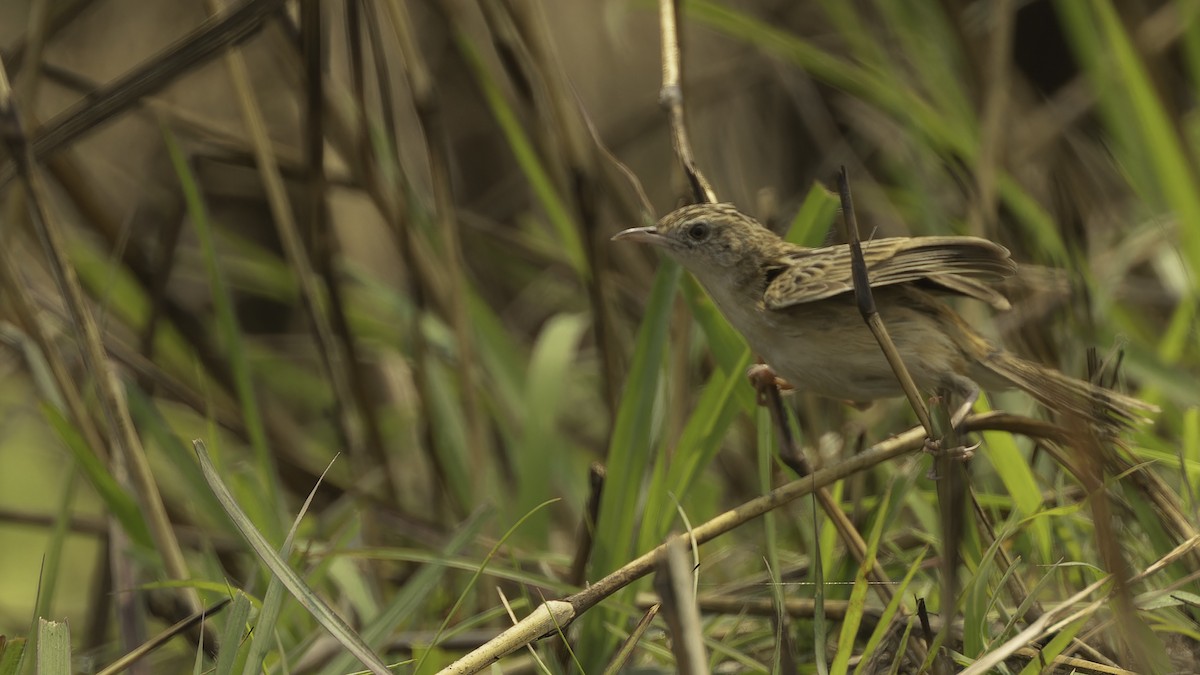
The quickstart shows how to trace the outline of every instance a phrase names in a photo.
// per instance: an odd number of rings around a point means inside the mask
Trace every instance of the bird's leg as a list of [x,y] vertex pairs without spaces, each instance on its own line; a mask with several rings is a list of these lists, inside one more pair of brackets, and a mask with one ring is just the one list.
[[771,367],[760,361],[747,370],[747,376],[756,391],[758,405],[767,408],[775,428],[779,442],[779,458],[800,476],[810,475],[813,469],[796,443],[781,394],[782,390],[790,390],[794,388],[784,380],[778,377]]
[[[944,388],[948,392],[953,392],[961,396],[962,402],[954,411],[950,418],[950,424],[955,436],[958,436],[966,417],[970,412],[981,394],[980,389],[975,382],[963,376],[955,374],[947,377]],[[926,438],[925,443],[925,450],[935,455],[945,452],[953,458],[965,461],[970,459],[980,444],[965,445],[952,448],[943,449],[941,440]]]
[[769,365],[759,362],[747,368],[747,377],[756,391],[758,405],[766,407],[766,388],[775,387],[782,391],[789,391],[794,388],[785,380],[779,377]]
[[973,381],[968,378],[958,375],[954,376],[955,383],[959,389],[958,393],[963,396],[963,403],[957,408],[956,408],[950,419],[952,427],[957,431],[961,431],[963,423],[977,401],[981,393],[979,386]]

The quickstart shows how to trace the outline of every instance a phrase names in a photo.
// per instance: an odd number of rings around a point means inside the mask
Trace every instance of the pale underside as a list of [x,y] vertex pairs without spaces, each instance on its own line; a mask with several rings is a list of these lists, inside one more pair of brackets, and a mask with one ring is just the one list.
[[[847,401],[864,402],[903,395],[900,385],[877,342],[860,315],[852,294],[843,293],[820,301],[798,304],[779,310],[756,310],[731,298],[713,296],[723,314],[742,331],[752,350],[796,390]],[[977,357],[957,345],[973,343],[970,337],[949,335],[948,330],[961,331],[963,327],[940,320],[923,304],[941,302],[920,290],[902,287],[886,287],[873,290],[880,314],[917,385],[927,392],[946,387],[960,394],[961,384],[953,375],[962,375],[989,389],[1008,388],[1009,384],[974,366]],[[980,349],[987,349],[987,344],[979,342]]]

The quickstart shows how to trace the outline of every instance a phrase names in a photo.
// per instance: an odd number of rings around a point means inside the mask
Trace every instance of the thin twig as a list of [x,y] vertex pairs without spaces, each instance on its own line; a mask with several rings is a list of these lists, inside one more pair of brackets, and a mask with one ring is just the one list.
[[582,586],[586,579],[585,575],[586,569],[594,542],[594,534],[600,506],[606,475],[605,467],[597,462],[590,467],[588,472],[589,494],[579,528],[575,553],[567,579],[568,583],[574,586]]
[[[937,438],[930,414],[917,388],[885,326],[876,306],[862,250],[862,246],[847,173],[843,165],[838,176],[838,184],[844,221],[852,260],[852,277],[856,301],[862,317],[878,343],[927,435],[930,440]],[[966,482],[962,475],[966,469],[960,464],[950,466],[949,452],[942,451],[937,465],[945,477],[937,485],[943,530],[943,590],[942,594],[943,632],[948,631],[953,623],[949,610],[955,607],[957,592],[958,545],[964,521],[961,513]],[[951,665],[943,650],[935,659],[935,668],[940,672],[950,672]],[[955,431],[946,425],[949,438],[956,438]]]
[[[101,405],[107,419],[110,436],[109,446],[121,451],[110,455],[111,459],[127,461],[131,479],[167,574],[173,579],[183,581],[191,577],[143,447],[130,415],[126,398],[115,369],[104,349],[100,333],[74,269],[67,260],[63,233],[48,207],[49,200],[32,147],[21,121],[4,66],[0,62],[0,140],[11,157],[25,192],[29,215],[58,289],[68,309],[86,367],[96,384]],[[202,606],[196,589],[189,588],[182,591],[184,602],[195,612]]]
[[846,170],[844,165],[837,176],[843,216],[852,258],[852,276],[856,301],[861,315],[877,341],[902,388],[920,423],[925,430],[929,439],[935,439],[934,430],[928,410],[894,343],[882,321],[875,304],[863,255],[861,241]]
[[[559,600],[548,601],[520,622],[476,650],[456,661],[441,672],[448,675],[477,672],[532,641],[557,632],[605,599],[653,571],[664,556],[668,544],[664,543],[630,562],[580,592]],[[701,524],[682,536],[699,546],[711,541],[770,512],[835,482],[924,447],[925,429],[914,427],[839,463],[822,469],[809,476],[792,481]],[[972,431],[992,430],[1026,434],[1043,433],[1053,437],[1064,433],[1062,429],[1046,422],[1016,415],[1015,414],[970,415],[963,422],[963,428]]]
[[678,5],[677,0],[659,0],[662,59],[662,84],[659,100],[660,105],[667,110],[674,148],[690,184],[695,203],[716,203],[717,199],[713,189],[696,165],[687,130],[683,102],[681,51],[677,23]]
[[[252,147],[274,223],[286,258],[297,282],[323,368],[334,394],[333,399],[335,425],[358,474],[362,476],[379,475],[373,470],[362,439],[362,423],[346,374],[348,364],[333,331],[326,307],[321,300],[324,296],[304,245],[279,167],[273,155],[265,120],[257,100],[245,61],[240,49],[232,49],[225,53],[225,61]],[[218,15],[222,9],[221,0],[205,0],[211,14]]]
[[[481,390],[475,337],[468,306],[468,290],[463,282],[466,277],[459,224],[450,181],[450,160],[446,152],[448,142],[435,89],[436,80],[432,76],[418,47],[407,10],[401,0],[388,0],[385,4],[405,65],[404,70],[423,133],[434,199],[434,211],[442,241],[441,261],[447,271],[449,324],[453,327],[458,360],[455,367],[466,425],[468,451],[474,466],[483,466],[489,461],[490,447],[488,422],[479,394]],[[487,477],[480,472],[472,472],[473,488],[477,490],[484,485]]]
[[[607,181],[608,176],[601,161],[622,166],[605,148],[599,137],[593,134],[585,112],[572,87],[555,47],[552,33],[542,3],[525,0],[504,0],[516,31],[516,37],[524,41],[526,48],[519,51],[528,70],[527,79],[541,83],[546,96],[533,98],[533,104],[548,102],[540,116],[549,120],[546,131],[561,149],[565,159],[568,186],[582,237],[588,268],[594,272],[586,278],[585,285],[593,313],[592,330],[600,358],[605,398],[611,417],[615,420],[622,378],[618,368],[617,345],[612,325],[609,295],[606,291],[606,275],[599,273],[607,264],[608,237],[600,226],[601,199],[606,194],[621,194],[619,182]],[[499,8],[493,13],[485,10],[492,3],[484,3],[486,18],[500,14]],[[634,178],[634,188],[641,189]]]
[[638,643],[650,627],[661,608],[661,603],[653,602],[648,606],[642,618],[617,649],[603,671],[603,675],[616,675],[624,671],[624,667],[633,654]]
[[[765,388],[766,401],[779,439],[781,460],[800,477],[810,476],[813,471],[803,452],[796,445],[779,388],[773,384]],[[826,488],[816,490],[815,495],[823,510],[831,520],[840,537],[856,561],[861,564],[867,559],[867,544],[850,518]],[[872,588],[885,606],[892,600],[893,594],[889,577],[879,561],[875,559],[868,573]]]
[[682,536],[670,536],[665,552],[659,563],[654,586],[662,600],[661,610],[669,629],[671,637],[671,647],[675,657],[675,671],[688,675],[707,673],[708,656],[704,647],[699,610],[693,590],[693,567],[688,558],[688,540]]
[[[183,74],[197,68],[221,53],[228,46],[239,43],[259,30],[266,18],[275,12],[284,4],[284,0],[247,0],[236,8],[211,19],[184,38],[148,60],[140,66],[67,109],[45,124],[31,142],[31,153],[36,160],[41,160],[134,105],[144,97],[170,84]],[[0,187],[6,186],[15,176],[15,164],[0,165]]]

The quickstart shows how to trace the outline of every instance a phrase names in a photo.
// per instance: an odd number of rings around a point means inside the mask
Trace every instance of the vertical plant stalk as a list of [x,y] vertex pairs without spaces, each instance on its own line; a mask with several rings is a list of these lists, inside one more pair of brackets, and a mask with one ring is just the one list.
[[[317,276],[312,267],[302,241],[296,219],[290,205],[281,172],[272,150],[264,118],[255,96],[246,64],[239,48],[233,48],[225,53],[224,58],[254,153],[275,225],[289,265],[295,275],[325,373],[333,389],[336,427],[359,476],[380,475],[368,463],[362,440],[361,428],[344,368],[345,359],[335,338],[323,305]],[[219,14],[222,8],[221,0],[204,0],[209,12],[214,15]]]
[[1073,417],[1062,420],[1073,441],[1069,446],[1076,456],[1081,471],[1077,476],[1089,497],[1088,502],[1093,520],[1095,541],[1103,566],[1112,583],[1110,593],[1112,598],[1114,621],[1112,636],[1121,663],[1134,665],[1129,669],[1139,672],[1163,672],[1165,648],[1154,636],[1149,626],[1140,616],[1133,592],[1133,574],[1117,528],[1118,518],[1114,512],[1109,484],[1110,477],[1106,475],[1104,457],[1112,453],[1100,436],[1083,420]]
[[[400,258],[413,309],[413,317],[409,327],[410,351],[407,362],[424,365],[430,352],[421,326],[423,317],[429,310],[430,298],[443,297],[441,277],[434,261],[436,257],[422,239],[413,236],[412,229],[404,226],[403,215],[408,207],[407,187],[396,177],[380,169],[380,159],[394,162],[399,155],[393,125],[384,125],[384,149],[374,153],[370,141],[368,107],[366,92],[363,33],[362,28],[366,26],[382,117],[394,120],[389,68],[382,44],[379,14],[375,3],[353,3],[347,3],[348,35],[352,69],[352,91],[347,94],[355,101],[356,118],[351,122],[334,102],[339,96],[338,83],[327,79],[323,88],[330,141],[344,157],[354,158],[352,165],[358,173],[363,187],[391,232]],[[418,400],[414,417],[421,449],[425,454],[439,484],[447,486],[449,478],[444,458],[440,455],[429,414],[420,414],[433,406],[432,386],[425,368],[416,366],[411,372]],[[467,507],[457,502],[452,491],[443,492],[452,508],[462,515],[467,514]]]
[[[308,248],[312,251],[318,272],[324,280],[329,300],[329,311],[332,327],[345,351],[344,368],[348,388],[362,425],[364,450],[376,467],[387,467],[387,457],[379,420],[359,368],[360,360],[357,342],[346,317],[346,306],[341,286],[338,282],[335,266],[336,241],[328,218],[327,189],[324,155],[324,86],[322,52],[322,24],[321,3],[314,0],[301,5],[302,50],[305,63],[305,91],[304,150],[308,173]],[[390,503],[397,503],[397,492],[393,472],[384,469],[381,473],[384,493]]]
[[[926,440],[936,439],[934,426],[917,387],[904,363],[875,305],[875,295],[871,293],[871,284],[863,257],[863,242],[858,233],[858,218],[854,213],[854,200],[850,191],[850,178],[846,173],[846,167],[841,167],[838,177],[838,192],[841,199],[841,214],[846,226],[846,239],[850,245],[854,297],[858,304],[858,309],[888,362],[900,384],[925,433]],[[939,655],[935,658],[936,668],[950,668],[946,658]],[[943,609],[949,601],[954,608],[955,597],[942,598]],[[909,643],[908,649],[920,651],[921,647],[916,643]],[[953,623],[947,616],[943,626]],[[958,573],[958,566],[955,562],[954,573]],[[955,560],[958,553],[955,542]],[[943,451],[942,456],[949,454]]]
[[939,394],[941,402],[932,409],[932,419],[939,436],[942,450],[934,459],[936,475],[935,487],[941,535],[940,575],[941,581],[939,614],[942,619],[937,643],[943,646],[934,662],[936,675],[949,675],[955,671],[944,648],[952,643],[953,630],[958,614],[958,598],[960,590],[959,571],[962,561],[962,548],[969,515],[975,513],[966,509],[970,483],[969,467],[961,457],[954,457],[947,448],[963,447],[958,429],[952,424],[947,404],[948,394],[944,391]]
[[[121,453],[131,472],[131,478],[165,569],[171,579],[183,581],[191,576],[172,527],[148,461],[130,416],[124,393],[114,368],[103,347],[100,334],[74,270],[67,261],[62,232],[48,210],[46,192],[27,136],[21,122],[4,67],[0,62],[0,137],[14,163],[16,172],[23,185],[28,204],[29,215],[54,279],[67,307],[78,337],[85,366],[96,384],[101,405],[107,419],[111,446]],[[194,587],[182,590],[183,601],[195,612],[201,607],[199,596]]]
[[659,0],[662,64],[662,86],[660,90],[659,104],[667,111],[674,149],[682,165],[697,203],[717,203],[717,198],[711,185],[699,170],[695,161],[686,124],[683,101],[681,49],[678,32],[678,0]]
[[[620,376],[609,306],[605,290],[606,246],[608,237],[600,237],[599,218],[604,175],[600,169],[598,158],[620,166],[619,161],[605,150],[599,137],[592,134],[583,109],[574,93],[554,44],[542,4],[528,0],[504,0],[517,33],[525,42],[530,80],[537,76],[546,91],[547,109],[543,114],[551,123],[550,130],[557,136],[564,151],[572,200],[582,232],[582,240],[588,268],[593,272],[584,280],[592,310],[592,331],[600,359],[605,398],[611,418],[615,418],[618,405]],[[620,187],[609,183],[610,193],[620,193]],[[500,14],[497,9],[484,15]],[[485,10],[494,3],[484,3]],[[634,189],[641,190],[633,179]]]
[[[687,174],[697,200],[714,203],[718,200],[713,190],[696,165],[692,154],[683,111],[683,91],[681,81],[681,51],[678,41],[677,8],[673,0],[659,0],[662,39],[663,81],[660,101],[667,109],[677,156]],[[778,387],[772,382],[763,388],[779,439],[781,458],[801,476],[809,476],[813,473],[810,466],[796,446]],[[817,500],[834,525],[845,544],[861,565],[867,558],[867,543],[828,490],[822,487],[814,489]],[[889,578],[877,559],[869,571],[873,588],[886,606],[893,597]]]
[[[772,384],[764,388],[766,403],[779,439],[780,459],[800,477],[812,476],[813,472],[811,465],[796,444],[778,386]],[[823,510],[830,519],[847,549],[861,566],[867,559],[867,543],[856,528],[853,522],[833,497],[826,487],[815,489],[814,495]],[[873,559],[868,574],[872,583],[871,587],[885,606],[891,602],[893,596],[891,579],[877,559]]]
[[[446,156],[446,138],[433,79],[415,40],[407,10],[399,0],[387,0],[386,7],[405,65],[405,73],[419,120],[423,129],[435,205],[436,218],[442,238],[442,261],[446,268],[447,295],[450,322],[453,327],[459,363],[456,369],[467,426],[468,451],[474,467],[488,466],[489,442],[487,425],[480,399],[479,375],[473,332],[468,311],[468,286],[466,282],[458,220],[448,173],[449,162]],[[478,471],[472,474],[476,490],[482,485],[487,475]]]
[[676,672],[686,675],[700,675],[708,673],[708,655],[703,643],[700,614],[693,587],[694,568],[687,554],[689,550],[687,539],[682,535],[671,535],[666,542],[666,549],[658,563],[654,586],[662,600],[661,610],[668,626],[671,637],[671,647],[675,657]]
[[860,235],[852,199],[847,173],[843,166],[838,175],[838,186],[845,226],[852,259],[852,278],[855,296],[861,315],[873,334],[900,384],[921,425],[930,439],[936,438],[929,412],[916,385],[908,371],[876,308],[863,255]]

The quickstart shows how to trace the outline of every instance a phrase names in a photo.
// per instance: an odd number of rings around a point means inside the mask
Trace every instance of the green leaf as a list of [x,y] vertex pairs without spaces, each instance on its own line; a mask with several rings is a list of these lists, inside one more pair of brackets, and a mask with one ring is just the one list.
[[[1024,517],[1032,516],[1042,509],[1043,504],[1041,491],[1026,458],[1019,449],[1011,433],[991,431],[982,433],[986,451],[980,455],[992,466],[1011,497],[1016,510]],[[1049,523],[1044,519],[1032,519],[1029,523],[1029,531],[1035,542],[1041,562],[1050,562],[1052,555],[1053,539]]]
[[1040,651],[1037,657],[1030,659],[1025,668],[1021,670],[1020,675],[1036,675],[1046,671],[1051,663],[1071,645],[1081,629],[1090,622],[1086,617],[1070,623],[1054,634],[1053,638]]
[[687,421],[673,453],[661,453],[657,456],[654,477],[647,488],[646,511],[648,524],[644,529],[638,546],[644,550],[660,543],[671,529],[676,517],[676,510],[672,505],[672,501],[683,502],[718,452],[737,413],[749,410],[753,404],[751,389],[745,378],[744,372],[750,361],[749,351],[743,347],[740,359],[727,371],[718,370],[711,376]]

